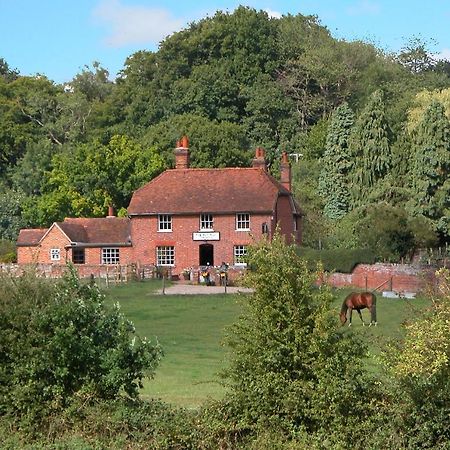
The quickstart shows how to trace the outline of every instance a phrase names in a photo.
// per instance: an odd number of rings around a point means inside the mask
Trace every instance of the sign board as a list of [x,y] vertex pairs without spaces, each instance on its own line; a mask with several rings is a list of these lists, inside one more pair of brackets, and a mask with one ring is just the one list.
[[196,241],[216,241],[220,240],[220,233],[218,232],[194,232],[193,235],[193,240]]

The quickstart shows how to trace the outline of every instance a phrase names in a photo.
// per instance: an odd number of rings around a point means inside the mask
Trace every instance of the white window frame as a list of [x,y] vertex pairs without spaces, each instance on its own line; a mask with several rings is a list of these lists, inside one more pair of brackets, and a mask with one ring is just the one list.
[[175,264],[175,246],[157,246],[156,249],[156,260],[157,266],[168,266],[173,267]]
[[101,253],[101,264],[109,265],[113,265],[121,263],[120,262],[120,249],[117,247],[103,247]]
[[237,213],[236,216],[236,231],[250,231],[250,214],[248,213]]
[[172,215],[168,214],[159,214],[158,217],[158,232],[172,232]]
[[60,248],[51,248],[50,251],[50,257],[51,261],[60,261],[61,257],[61,252]]
[[200,216],[200,230],[203,231],[210,231],[214,229],[214,218],[212,214],[204,213],[203,212]]
[[244,267],[248,266],[246,262],[242,260],[246,255],[247,257],[247,245],[236,245],[233,247],[233,251],[234,265],[237,266],[242,266]]

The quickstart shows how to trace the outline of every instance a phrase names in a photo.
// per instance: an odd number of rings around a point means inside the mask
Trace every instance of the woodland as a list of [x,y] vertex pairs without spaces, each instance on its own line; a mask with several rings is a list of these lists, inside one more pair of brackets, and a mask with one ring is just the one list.
[[418,249],[444,246],[450,240],[450,61],[435,60],[426,40],[412,36],[397,55],[387,52],[368,42],[337,40],[316,16],[289,15],[273,19],[263,12],[241,6],[232,13],[217,12],[164,39],[156,52],[141,50],[129,56],[114,81],[98,61],[86,66],[68,83],[58,85],[44,75],[24,76],[0,58],[0,250],[3,260],[14,259],[14,242],[21,227],[45,227],[66,217],[104,217],[110,203],[123,216],[133,191],[173,164],[173,147],[182,134],[190,136],[192,167],[249,166],[256,145],[266,148],[271,173],[277,177],[279,156],[283,150],[292,155],[294,193],[304,213],[304,246],[314,249],[370,249],[378,260],[395,261],[412,256]]

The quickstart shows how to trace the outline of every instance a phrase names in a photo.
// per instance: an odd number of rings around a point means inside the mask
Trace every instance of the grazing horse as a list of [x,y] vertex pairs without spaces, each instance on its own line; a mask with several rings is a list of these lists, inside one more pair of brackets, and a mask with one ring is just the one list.
[[376,297],[373,293],[369,292],[364,292],[360,293],[354,292],[347,296],[343,302],[341,309],[340,315],[340,319],[343,326],[347,321],[347,313],[349,310],[349,326],[351,326],[352,320],[352,311],[355,310],[357,311],[364,326],[365,323],[362,317],[361,310],[365,308],[368,308],[371,314],[371,321],[369,326],[373,325],[377,326],[376,309]]

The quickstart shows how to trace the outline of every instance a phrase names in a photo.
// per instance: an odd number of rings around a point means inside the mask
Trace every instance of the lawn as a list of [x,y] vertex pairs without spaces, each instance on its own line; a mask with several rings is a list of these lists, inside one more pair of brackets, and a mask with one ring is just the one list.
[[187,295],[181,296],[155,295],[154,291],[161,286],[159,282],[134,283],[110,288],[108,292],[108,302],[118,301],[125,316],[133,322],[139,335],[160,343],[165,354],[153,380],[146,381],[142,394],[144,398],[160,398],[167,402],[186,407],[196,407],[209,397],[218,398],[224,395],[224,388],[220,385],[217,374],[224,366],[226,351],[221,344],[225,327],[233,323],[239,313],[238,295]]
[[[160,281],[149,281],[108,288],[108,303],[119,302],[123,313],[135,324],[138,334],[160,343],[165,354],[157,370],[155,379],[146,381],[142,394],[144,398],[158,398],[173,404],[186,407],[197,407],[209,397],[220,398],[225,392],[216,374],[225,366],[226,350],[221,344],[224,334],[224,329],[238,317],[240,309],[238,295],[187,295],[183,296],[155,295],[155,290],[160,287]],[[377,355],[388,339],[401,336],[401,323],[415,315],[427,302],[423,299],[406,300],[384,298],[378,295],[377,309],[378,327],[363,327],[357,313],[353,313],[353,324],[351,328],[345,326],[343,332],[359,332],[362,339],[367,339],[370,345],[371,355]],[[339,291],[335,305],[337,318],[344,296],[348,291]],[[377,371],[376,362],[373,358],[367,362],[372,370]],[[369,312],[365,310],[362,317],[369,322]]]

